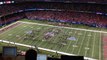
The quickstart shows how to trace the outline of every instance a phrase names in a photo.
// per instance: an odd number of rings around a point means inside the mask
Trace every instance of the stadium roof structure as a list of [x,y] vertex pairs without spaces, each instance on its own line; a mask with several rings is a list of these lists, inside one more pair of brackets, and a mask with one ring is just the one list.
[[29,1],[42,2],[40,1],[45,2],[60,2],[73,3],[94,3],[107,4],[107,0],[0,0],[1,1],[11,1],[20,2]]

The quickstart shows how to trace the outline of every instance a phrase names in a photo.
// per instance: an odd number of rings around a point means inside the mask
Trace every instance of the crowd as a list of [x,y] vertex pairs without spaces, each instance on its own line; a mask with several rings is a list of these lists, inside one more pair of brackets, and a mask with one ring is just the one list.
[[24,18],[24,17],[23,13],[19,14],[14,14],[9,16],[5,16],[0,19],[0,26],[2,26],[6,24],[9,24],[18,20]]
[[[0,5],[0,16],[4,18],[1,19],[0,17],[0,25],[2,25],[8,22],[14,21],[15,20],[20,19],[24,17],[23,15],[17,15],[12,17],[6,18],[2,16],[6,16],[6,15],[14,13],[19,11],[22,10],[24,11],[26,16],[28,17],[26,18],[32,19],[36,19],[47,20],[51,20],[63,22],[67,22],[79,24],[83,24],[92,26],[101,27],[107,27],[107,20],[106,22],[107,17],[102,15],[98,15],[92,12],[105,12],[103,13],[107,12],[107,6],[104,4],[85,4],[77,3],[79,4],[73,3],[55,3],[49,2],[51,3],[44,2],[36,3],[38,2],[33,3],[35,2],[29,2],[25,3],[21,3],[13,4],[4,5]],[[44,10],[46,11],[39,11],[25,12],[27,8],[28,9],[35,9],[33,8],[40,9],[38,8],[43,9],[55,9],[56,11],[51,11],[47,10],[48,11]],[[57,11],[57,10],[61,10],[59,11]],[[84,12],[79,12],[82,11]],[[62,10],[64,11],[60,11]],[[90,12],[92,13],[89,13]]]
[[95,14],[91,13],[76,12],[69,11],[34,11],[30,12],[26,12],[26,17],[27,15],[28,19],[38,19],[42,20],[40,19],[45,20],[53,20],[56,21],[54,20],[61,22],[69,22],[79,24],[83,24],[97,27],[107,27],[107,17],[105,16]]
[[16,12],[20,10],[33,9],[33,8],[37,9],[41,8],[39,9],[57,9],[69,11],[69,10],[76,11],[82,11],[95,12],[107,12],[107,8],[106,4],[87,4],[83,3],[85,4],[79,3],[55,3],[49,2],[51,3],[45,2],[40,2],[42,3],[38,2],[40,3],[36,2],[28,2],[24,3],[20,3],[14,4],[0,5],[0,16],[1,16],[12,13]]

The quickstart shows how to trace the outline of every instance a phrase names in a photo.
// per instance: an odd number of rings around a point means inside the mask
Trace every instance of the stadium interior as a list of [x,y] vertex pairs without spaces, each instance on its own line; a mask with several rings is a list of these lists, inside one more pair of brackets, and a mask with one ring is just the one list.
[[107,60],[107,0],[0,0],[0,60]]

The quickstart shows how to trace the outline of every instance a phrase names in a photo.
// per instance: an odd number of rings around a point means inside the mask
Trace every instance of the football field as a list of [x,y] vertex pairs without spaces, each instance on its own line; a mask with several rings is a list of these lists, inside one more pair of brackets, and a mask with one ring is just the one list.
[[56,26],[45,24],[34,23],[26,22],[17,22],[15,23],[10,25],[3,28],[1,28],[0,33],[0,40],[4,40],[18,43],[30,45],[34,46],[36,45],[38,47],[49,49],[57,51],[59,51],[67,53],[76,55],[83,56],[94,59],[101,60],[103,59],[103,40],[104,36],[107,36],[107,33],[100,31],[96,31],[84,29],[73,28],[67,27]]

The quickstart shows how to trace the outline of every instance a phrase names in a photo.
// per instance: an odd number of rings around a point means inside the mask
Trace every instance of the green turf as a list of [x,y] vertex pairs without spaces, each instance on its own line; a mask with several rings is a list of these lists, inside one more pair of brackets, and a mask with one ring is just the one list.
[[[2,40],[6,40],[19,43],[33,45],[37,45],[39,47],[50,49],[59,51],[68,53],[77,55],[82,56],[88,57],[91,58],[97,59],[101,60],[99,58],[100,56],[102,60],[102,53],[100,48],[103,48],[101,47],[100,47],[102,43],[99,42],[101,42],[102,34],[102,33],[93,32],[85,31],[70,29],[57,27],[47,26],[35,24],[31,24],[23,23],[13,28],[3,32],[3,33],[0,34],[0,39]],[[52,38],[46,40],[45,38],[44,40],[44,34],[47,32],[51,30],[49,29],[53,29],[60,30],[58,34],[57,33],[54,37],[50,37]],[[33,38],[32,38],[28,36],[26,37],[29,37],[29,39],[25,40],[24,39],[26,36],[26,32],[31,31],[31,30],[35,30],[39,32],[35,32],[35,34]],[[67,40],[68,37],[75,37],[76,39],[75,41]],[[61,46],[61,42],[63,42],[64,40],[64,44],[66,42],[67,44],[63,46],[62,44]],[[32,39],[35,38],[34,40]]]

